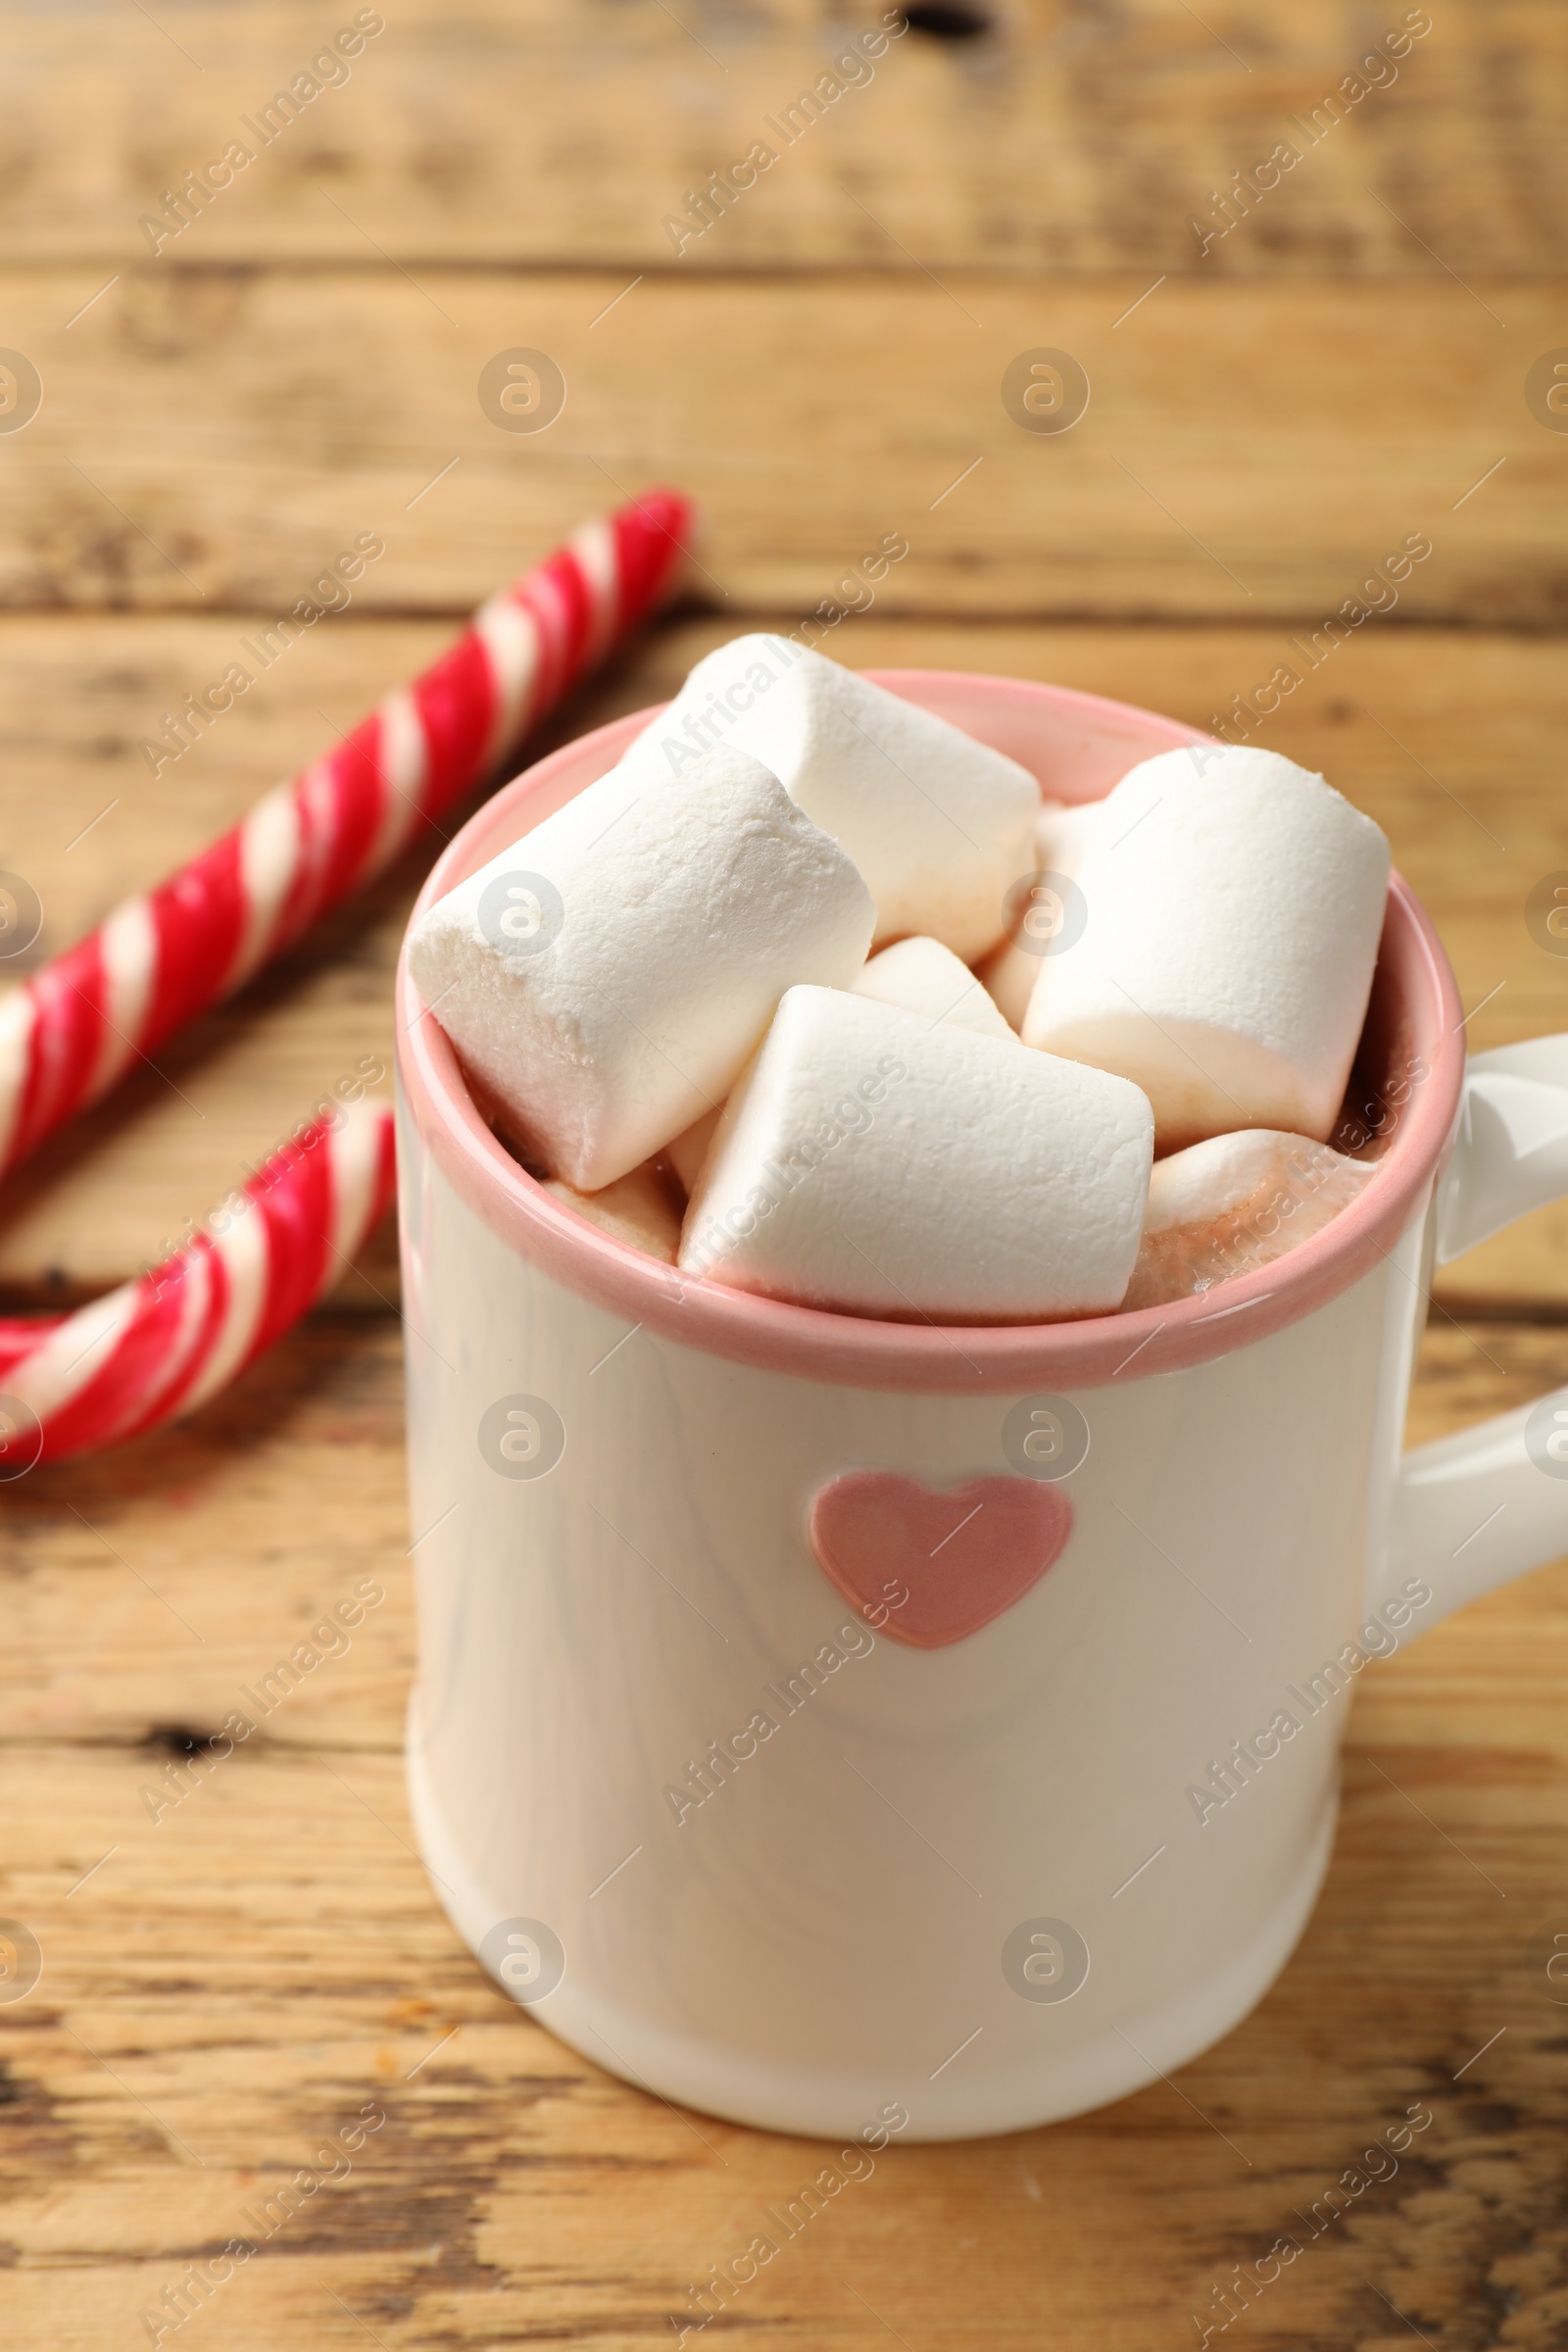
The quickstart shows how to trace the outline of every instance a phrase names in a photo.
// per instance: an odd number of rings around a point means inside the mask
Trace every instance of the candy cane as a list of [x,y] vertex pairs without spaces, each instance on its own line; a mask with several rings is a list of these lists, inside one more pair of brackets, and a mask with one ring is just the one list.
[[318,1119],[272,1156],[210,1218],[194,1240],[170,1260],[69,1316],[0,1324],[0,1478],[15,1477],[40,1460],[54,1460],[117,1444],[198,1407],[246,1368],[329,1288],[376,1224],[395,1188],[392,1119],[386,1104],[364,1101]]
[[[332,906],[385,868],[416,830],[487,772],[673,586],[693,519],[688,502],[671,492],[652,492],[581,531],[523,579],[486,604],[455,646],[412,686],[395,691],[341,746],[264,798],[241,824],[154,890],[123,903],[94,931],[0,1003],[0,1174],[196,1014],[236,990]],[[206,1401],[310,1306],[383,1212],[393,1185],[390,1123],[384,1105],[366,1105],[342,1127],[275,1153],[242,1195],[255,1208],[219,1239],[205,1233],[162,1267],[71,1316],[0,1323],[0,1474],[126,1439]]]

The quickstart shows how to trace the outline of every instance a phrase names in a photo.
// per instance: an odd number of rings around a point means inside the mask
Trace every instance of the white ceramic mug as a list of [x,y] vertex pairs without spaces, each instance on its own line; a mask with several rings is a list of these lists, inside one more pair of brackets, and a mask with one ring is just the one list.
[[[1464,1060],[1455,984],[1427,917],[1396,878],[1357,1084],[1384,1152],[1362,1196],[1287,1258],[1173,1306],[1063,1325],[956,1330],[839,1317],[687,1281],[571,1214],[521,1171],[475,1114],[446,1041],[400,971],[398,1020],[411,1481],[421,1652],[408,1755],[420,1847],[457,1928],[502,1983],[570,2045],[664,2097],[755,2125],[820,2135],[856,2133],[896,2103],[918,2138],[1033,2127],[1117,2098],[1192,2058],[1243,2018],[1286,1961],[1313,1905],[1334,1836],[1339,1746],[1355,1674],[1462,1602],[1568,1547],[1568,1394],[1402,1457],[1400,1437],[1431,1265],[1568,1187],[1568,1038]],[[880,681],[1023,761],[1057,798],[1096,798],[1141,757],[1200,738],[1170,720],[1052,687],[951,673],[890,672]],[[649,714],[637,713],[549,757],[480,809],[434,868],[421,908],[610,767]],[[990,1622],[945,1640],[944,1608],[961,1588]]]

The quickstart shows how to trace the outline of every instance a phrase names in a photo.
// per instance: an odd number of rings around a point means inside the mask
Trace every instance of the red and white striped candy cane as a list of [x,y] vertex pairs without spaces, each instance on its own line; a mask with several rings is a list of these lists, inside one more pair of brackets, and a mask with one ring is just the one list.
[[36,1463],[103,1449],[196,1409],[242,1372],[330,1288],[384,1212],[395,1187],[392,1118],[387,1104],[366,1101],[314,1122],[267,1162],[210,1217],[193,1241],[167,1262],[64,1318],[0,1322],[0,1479],[17,1477]]
[[0,1174],[18,1162],[54,1129],[109,1089],[134,1059],[240,986],[332,906],[387,866],[416,829],[485,774],[669,589],[690,532],[691,507],[673,492],[652,492],[583,530],[522,580],[485,605],[457,644],[411,687],[397,690],[336,749],[262,799],[244,821],[159,887],[123,903],[95,930],[0,1004]]
[[[660,490],[584,528],[525,578],[485,605],[455,647],[410,687],[396,691],[339,748],[265,797],[241,824],[155,890],[123,903],[94,931],[0,1003],[0,1173],[186,1022],[239,987],[327,909],[387,866],[417,828],[482,777],[674,585],[693,520],[688,501]],[[343,1120],[319,1120],[272,1157],[189,1245],[167,1263],[72,1315],[0,1322],[0,1477],[138,1435],[205,1402],[287,1329],[323,1293],[383,1213],[395,1184],[390,1115],[385,1104],[363,1102]]]

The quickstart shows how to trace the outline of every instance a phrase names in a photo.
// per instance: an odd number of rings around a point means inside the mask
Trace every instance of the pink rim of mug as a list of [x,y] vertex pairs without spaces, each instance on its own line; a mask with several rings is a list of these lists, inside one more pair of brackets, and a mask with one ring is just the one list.
[[[485,1226],[556,1281],[643,1331],[740,1363],[837,1385],[955,1395],[1070,1391],[1197,1366],[1269,1335],[1333,1299],[1385,1259],[1420,1211],[1454,1132],[1463,1069],[1462,1013],[1452,973],[1429,918],[1400,876],[1392,879],[1373,1007],[1405,1060],[1402,1076],[1389,1085],[1392,1137],[1366,1189],[1323,1230],[1272,1264],[1167,1306],[1058,1323],[969,1326],[867,1319],[774,1300],[678,1273],[569,1211],[517,1164],[476,1112],[446,1036],[422,1006],[401,957],[397,978],[398,1066],[408,1111],[437,1165]],[[867,676],[1008,753],[1037,775],[1047,796],[1072,802],[1100,797],[1135,762],[1159,751],[1211,740],[1176,721],[1131,706],[1030,681],[941,670],[871,670]],[[449,845],[420,891],[414,917],[613,765],[661,705],[612,722],[542,759],[482,807]]]

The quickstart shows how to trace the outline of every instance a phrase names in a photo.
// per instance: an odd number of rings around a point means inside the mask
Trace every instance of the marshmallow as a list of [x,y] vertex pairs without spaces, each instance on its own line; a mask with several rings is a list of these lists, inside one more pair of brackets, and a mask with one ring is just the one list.
[[544,1189],[577,1214],[598,1225],[614,1238],[670,1265],[676,1261],[681,1222],[666,1183],[654,1168],[645,1163],[596,1193],[582,1193],[557,1179],[546,1180]]
[[1158,755],[1131,770],[1104,801],[1077,877],[1088,916],[1083,935],[1070,949],[1044,958],[1023,1027],[1025,1044],[1118,1073],[1140,1085],[1152,1102],[1160,1153],[1253,1125],[1326,1140],[1339,1112],[1367,1004],[1389,880],[1389,847],[1380,829],[1315,775],[1272,752],[1202,744]]
[[981,1321],[1029,1320],[1104,1311],[1119,1304],[1138,1251],[1151,1164],[1152,1121],[1146,1098],[1123,1080],[852,994],[806,985],[789,990],[754,1061],[730,1098],[682,1228],[681,1271],[816,1306],[880,1317]]
[[1041,806],[1033,829],[1033,868],[1015,881],[1007,902],[1009,936],[979,968],[980,979],[1014,1033],[1021,1030],[1044,956],[1064,952],[1082,932],[1083,904],[1076,890],[1076,877],[1102,806],[1098,801],[1072,805],[1052,801]]
[[985,953],[1004,933],[1004,897],[1029,863],[1028,831],[1040,797],[1029,771],[930,712],[787,640],[760,634],[739,638],[699,662],[672,705],[631,745],[625,764],[636,772],[669,779],[690,776],[702,746],[730,742],[765,761],[815,824],[831,835],[859,868],[876,902],[878,943],[909,934],[933,935],[966,960]]
[[1276,1260],[1321,1230],[1363,1189],[1374,1168],[1300,1135],[1264,1130],[1250,1130],[1211,1138],[1153,1164],[1141,1248],[1123,1304],[1125,1310],[1167,1303]]
[[622,1176],[721,1101],[764,1030],[783,991],[796,981],[850,984],[863,962],[875,918],[871,900],[854,865],[757,760],[728,746],[701,760],[678,784],[618,769],[594,784],[429,909],[409,938],[410,968],[417,990],[461,1055],[504,1105],[525,1158],[583,1192],[596,1192]]
[[721,1105],[708,1111],[666,1146],[664,1154],[688,1197],[694,1189],[723,1110]]
[[924,1015],[931,1023],[947,1022],[984,1034],[1011,1039],[1013,1033],[976,978],[953,952],[934,939],[918,937],[904,940],[872,956],[855,982],[851,993]]

